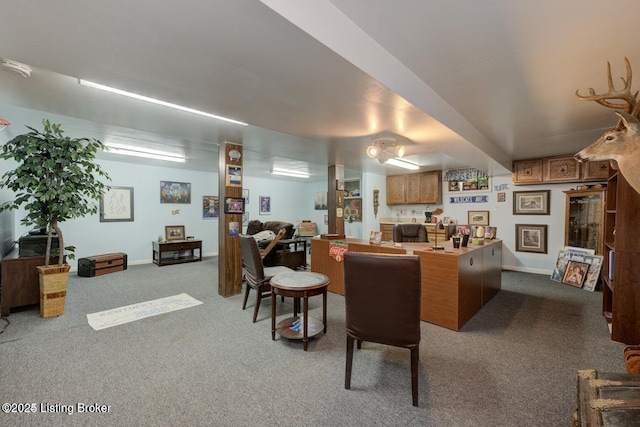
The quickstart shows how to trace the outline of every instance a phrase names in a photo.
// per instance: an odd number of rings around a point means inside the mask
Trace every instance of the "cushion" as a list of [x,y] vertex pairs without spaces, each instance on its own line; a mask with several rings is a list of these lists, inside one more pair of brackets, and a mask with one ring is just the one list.
[[259,245],[264,242],[269,242],[275,239],[276,235],[273,231],[269,230],[264,230],[251,235],[254,238],[258,244]]

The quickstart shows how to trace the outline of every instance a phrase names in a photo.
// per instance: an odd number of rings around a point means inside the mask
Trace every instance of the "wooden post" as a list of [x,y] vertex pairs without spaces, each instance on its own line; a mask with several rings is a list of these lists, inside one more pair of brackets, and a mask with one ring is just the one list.
[[344,202],[344,165],[331,165],[328,169],[328,186],[327,195],[328,217],[328,234],[344,234],[344,218],[343,214]]
[[[228,142],[222,142],[219,148],[219,202],[220,210],[218,223],[219,227],[218,233],[219,237],[218,262],[218,294],[225,297],[242,293],[242,258],[239,240],[238,236],[230,236],[230,223],[237,223],[239,232],[242,232],[242,214],[224,214],[225,197],[242,197],[242,185],[243,181],[242,164],[242,145],[235,144]],[[233,179],[229,179],[228,169],[232,170],[235,174]]]

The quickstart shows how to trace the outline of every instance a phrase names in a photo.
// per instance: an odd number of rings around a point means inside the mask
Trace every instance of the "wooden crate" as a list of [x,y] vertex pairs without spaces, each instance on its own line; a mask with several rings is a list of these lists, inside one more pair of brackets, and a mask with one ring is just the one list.
[[115,272],[122,271],[127,269],[127,254],[119,252],[117,253],[113,253],[98,255],[78,259],[78,276],[87,277],[92,277]]

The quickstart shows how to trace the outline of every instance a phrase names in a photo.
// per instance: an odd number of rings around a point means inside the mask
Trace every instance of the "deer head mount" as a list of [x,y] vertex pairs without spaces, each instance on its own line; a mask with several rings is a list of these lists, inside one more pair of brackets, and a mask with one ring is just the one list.
[[622,110],[621,112],[615,111],[620,119],[614,128],[605,132],[597,141],[574,155],[579,162],[609,160],[615,161],[620,172],[636,192],[640,193],[640,104],[638,100],[638,91],[631,93],[632,71],[628,60],[625,56],[626,72],[626,78],[621,78],[624,84],[623,90],[616,90],[612,80],[610,63],[607,63],[607,70],[609,91],[604,94],[597,94],[593,88],[589,88],[589,95],[582,96],[576,90],[576,96],[581,100],[594,101],[606,107]]

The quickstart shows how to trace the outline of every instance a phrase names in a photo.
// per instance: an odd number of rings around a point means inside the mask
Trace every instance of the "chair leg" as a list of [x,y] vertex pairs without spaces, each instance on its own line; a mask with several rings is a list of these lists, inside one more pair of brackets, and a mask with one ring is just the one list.
[[257,298],[255,307],[254,312],[253,319],[253,323],[255,323],[256,322],[259,309],[262,298],[262,293],[259,289],[255,292],[257,293]]
[[418,406],[418,378],[419,356],[419,347],[417,346],[412,348],[411,349],[411,372],[412,394],[413,406]]
[[350,389],[352,366],[354,347],[354,340],[351,336],[347,336],[346,362],[345,377],[345,389]]
[[247,282],[246,285],[245,283],[246,287],[243,303],[242,309],[245,310],[251,288]]
[[357,340],[357,348],[360,349],[362,348],[362,342],[364,341],[360,340]]

